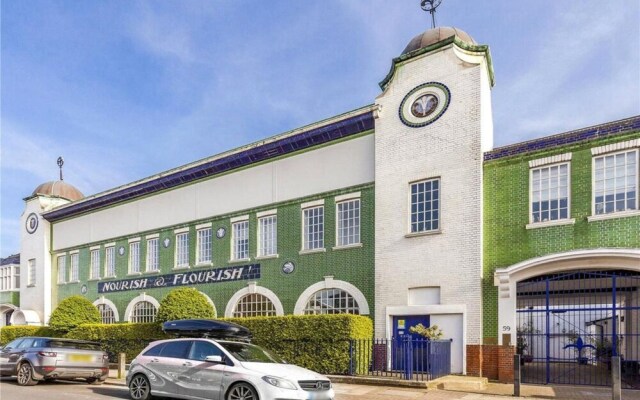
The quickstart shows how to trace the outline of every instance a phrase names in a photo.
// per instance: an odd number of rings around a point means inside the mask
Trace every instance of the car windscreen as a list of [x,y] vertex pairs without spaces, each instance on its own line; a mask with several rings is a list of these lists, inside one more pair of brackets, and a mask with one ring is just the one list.
[[249,362],[272,363],[286,363],[281,358],[274,354],[257,346],[245,343],[225,342],[217,342],[221,345],[232,355],[239,361]]
[[55,348],[73,349],[84,350],[90,350],[101,351],[100,345],[92,343],[76,342],[60,340],[50,340],[48,347]]

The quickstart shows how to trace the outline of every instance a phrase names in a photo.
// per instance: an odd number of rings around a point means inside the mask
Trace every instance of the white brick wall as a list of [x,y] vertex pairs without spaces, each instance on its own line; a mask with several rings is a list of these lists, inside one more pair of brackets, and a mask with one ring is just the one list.
[[[375,144],[375,173],[376,185],[375,220],[376,306],[375,311],[376,337],[386,336],[385,310],[387,306],[407,305],[408,289],[412,287],[441,286],[441,304],[466,304],[466,344],[481,343],[482,329],[481,285],[482,253],[482,149],[491,148],[492,129],[490,104],[481,104],[491,100],[484,57],[478,56],[475,63],[463,62],[456,54],[454,48],[450,47],[409,61],[399,68],[386,91],[378,97],[377,102],[382,108],[376,123]],[[430,177],[441,177],[441,233],[407,238],[409,211],[408,197],[409,182]],[[398,110],[403,97],[416,86],[429,81],[441,82],[451,90],[451,102],[447,111],[435,123],[419,128],[406,127],[399,119]]]

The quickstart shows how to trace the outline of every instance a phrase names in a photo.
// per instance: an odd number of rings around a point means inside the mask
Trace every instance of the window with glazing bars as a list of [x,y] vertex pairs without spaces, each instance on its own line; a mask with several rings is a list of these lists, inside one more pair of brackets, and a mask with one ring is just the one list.
[[233,317],[246,317],[269,316],[275,316],[276,312],[274,304],[264,295],[257,293],[248,294],[241,298],[238,302],[233,313]]
[[91,261],[90,268],[90,278],[93,279],[99,279],[100,277],[100,250],[98,249],[94,249],[96,250],[91,250],[90,257],[90,263]]
[[551,221],[569,218],[569,163],[542,167],[531,170],[531,223]]
[[431,179],[423,181],[411,183],[411,222],[410,227],[412,233],[434,231],[439,230],[439,179]]
[[33,287],[36,283],[36,261],[35,259],[32,259],[28,260],[28,285]]
[[146,241],[147,246],[146,253],[146,271],[157,271],[159,267],[159,238],[153,238]]
[[277,215],[272,215],[259,218],[259,229],[258,234],[259,238],[258,243],[258,255],[261,256],[277,255]]
[[130,273],[137,273],[141,272],[140,267],[140,242],[136,242],[129,243],[129,269]]
[[70,282],[75,282],[79,281],[79,256],[78,252],[70,255]]
[[115,277],[115,247],[111,246],[105,248],[105,276],[108,277]]
[[115,314],[113,310],[109,305],[105,304],[99,304],[97,307],[100,314],[101,318],[103,324],[112,324],[117,322],[115,318]]
[[594,158],[594,210],[596,215],[613,213],[634,210],[638,209],[637,201],[638,169],[638,150],[632,150],[618,153],[605,155]]
[[233,223],[232,227],[233,243],[233,260],[245,259],[249,259],[249,221],[241,221],[239,222]]
[[58,275],[58,283],[65,283],[66,281],[66,257],[67,256],[63,255],[57,257]]
[[176,267],[188,267],[189,263],[188,232],[176,234],[176,252],[175,261]]
[[360,200],[358,199],[351,200],[337,203],[337,246],[346,246],[360,243]]
[[132,323],[145,323],[154,322],[156,315],[157,311],[155,307],[152,303],[145,301],[141,301],[136,303],[132,312],[131,318],[130,319]]
[[323,205],[318,207],[308,208],[303,210],[303,220],[304,224],[303,231],[303,250],[310,250],[324,248],[324,209]]
[[197,231],[197,264],[207,263],[211,263],[212,259],[212,242],[212,228],[207,228],[205,229],[201,229]]
[[304,312],[306,314],[338,314],[342,313],[353,314],[359,314],[359,306],[353,297],[347,292],[343,290],[334,288],[332,289],[324,289],[317,292],[310,297],[305,307]]

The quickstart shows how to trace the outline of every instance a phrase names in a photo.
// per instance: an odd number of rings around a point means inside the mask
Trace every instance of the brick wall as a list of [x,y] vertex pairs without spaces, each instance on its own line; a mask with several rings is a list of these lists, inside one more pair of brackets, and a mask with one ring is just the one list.
[[513,373],[513,357],[515,353],[515,346],[485,345],[467,345],[467,375],[485,377],[493,381],[498,381],[504,383],[513,383],[514,374]]

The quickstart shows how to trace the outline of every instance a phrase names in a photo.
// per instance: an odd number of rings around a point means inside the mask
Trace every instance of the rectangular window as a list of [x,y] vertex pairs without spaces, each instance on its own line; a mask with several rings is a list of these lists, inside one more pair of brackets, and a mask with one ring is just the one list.
[[232,227],[233,245],[233,260],[249,259],[249,220],[233,223]]
[[531,200],[531,223],[543,222],[560,220],[569,218],[569,163],[540,167],[531,170],[530,186]]
[[594,211],[596,215],[607,214],[634,210],[638,209],[637,197],[638,177],[638,150],[632,150],[613,154],[609,154],[594,158]]
[[108,277],[115,277],[116,273],[115,272],[115,247],[111,246],[105,248],[105,276]]
[[96,250],[91,250],[90,257],[91,262],[90,277],[92,279],[99,279],[100,277],[100,250],[98,249],[94,249]]
[[5,291],[13,289],[12,285],[11,287],[12,281],[12,266],[8,265],[10,266],[6,266],[0,267],[0,291]]
[[19,289],[20,287],[20,268],[19,266],[15,266],[14,269],[14,275],[15,281],[13,287],[13,289]]
[[66,281],[66,257],[67,256],[63,255],[57,258],[58,273],[58,283],[65,283]]
[[277,254],[277,215],[270,215],[258,219],[258,256],[268,256]]
[[157,238],[147,239],[146,268],[147,271],[158,271],[159,267],[159,239]]
[[189,267],[188,238],[188,232],[181,233],[176,234],[176,248],[175,267]]
[[78,282],[79,280],[79,253],[75,253],[70,255],[70,282]]
[[32,259],[28,260],[28,285],[31,286],[35,286],[36,282],[36,261],[35,259]]
[[318,207],[308,208],[303,210],[303,250],[311,250],[324,248],[324,206],[320,206]]
[[137,273],[141,272],[140,269],[140,241],[137,241],[129,243],[129,273]]
[[410,200],[411,207],[410,214],[410,229],[412,233],[435,231],[440,229],[439,221],[440,211],[439,205],[440,179],[436,178],[413,183],[410,186],[411,197]]
[[360,199],[351,200],[342,202],[336,204],[337,212],[337,246],[346,246],[360,243]]
[[212,231],[210,227],[205,229],[201,229],[197,231],[197,264],[207,263],[211,263],[212,260],[211,249]]

